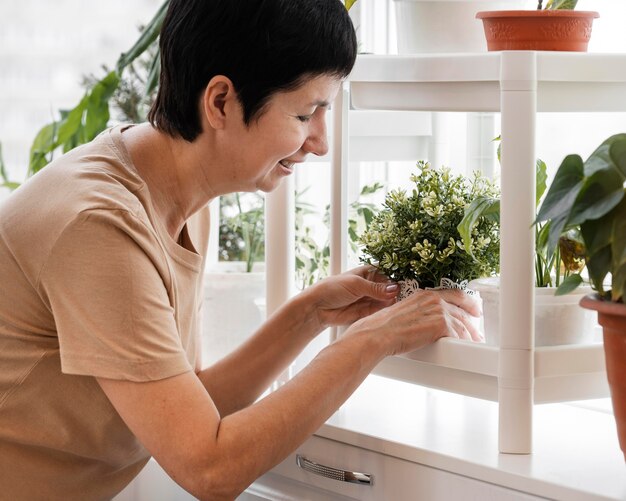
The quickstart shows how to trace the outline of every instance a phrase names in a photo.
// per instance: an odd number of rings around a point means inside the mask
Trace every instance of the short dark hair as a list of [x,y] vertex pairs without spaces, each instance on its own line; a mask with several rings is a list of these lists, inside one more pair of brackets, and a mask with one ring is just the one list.
[[244,114],[244,122],[248,124],[262,113],[264,106],[275,92],[297,89],[307,78],[327,74],[343,78],[349,74],[355,62],[357,45],[354,29],[345,7],[340,0],[171,0],[160,34],[161,69],[158,93],[147,118],[152,125],[174,137],[181,137],[191,142],[201,133],[199,99],[210,79],[217,75],[224,75],[232,81]]

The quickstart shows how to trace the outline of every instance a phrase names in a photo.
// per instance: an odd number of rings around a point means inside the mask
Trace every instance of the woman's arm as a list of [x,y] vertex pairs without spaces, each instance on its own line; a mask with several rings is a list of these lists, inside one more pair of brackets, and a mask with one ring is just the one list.
[[225,416],[250,405],[258,398],[314,337],[327,327],[333,325],[345,325],[395,302],[398,287],[381,275],[370,273],[371,267],[360,267],[343,274],[328,278],[312,286],[286,303],[273,315],[245,342],[228,356],[200,372],[198,377],[211,396],[221,415]]
[[420,348],[443,336],[469,337],[466,325],[467,313],[477,314],[478,306],[465,294],[454,291],[416,293],[406,300],[383,309],[354,323],[339,340],[322,350],[309,366],[278,390],[255,404],[222,418],[209,394],[195,374],[189,373],[158,381],[143,383],[98,378],[98,382],[130,429],[176,482],[200,499],[233,499],[257,478],[286,457],[325,421],[346,399],[384,356]]

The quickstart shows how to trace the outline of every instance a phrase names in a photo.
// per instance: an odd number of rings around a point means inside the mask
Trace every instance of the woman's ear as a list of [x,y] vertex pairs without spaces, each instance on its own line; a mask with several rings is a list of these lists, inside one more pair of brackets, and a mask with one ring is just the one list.
[[217,75],[210,80],[205,89],[202,100],[201,107],[206,119],[212,128],[216,129],[220,129],[224,128],[226,119],[229,113],[232,113],[233,106],[238,103],[234,86],[231,80],[222,75]]

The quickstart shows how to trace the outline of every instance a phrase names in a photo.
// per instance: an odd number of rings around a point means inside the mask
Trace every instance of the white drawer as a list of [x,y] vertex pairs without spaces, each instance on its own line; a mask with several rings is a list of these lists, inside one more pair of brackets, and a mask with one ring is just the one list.
[[[467,501],[497,500],[501,501],[536,500],[543,499],[534,496],[452,473],[388,456],[320,437],[313,436],[283,462],[278,465],[267,475],[254,483],[262,486],[264,481],[272,485],[272,489],[279,490],[277,478],[283,477],[285,481],[285,496],[279,499],[293,499],[288,493],[293,491],[294,481],[303,484],[299,495],[294,498],[303,501],[333,500],[346,498],[361,501],[443,500],[460,499]],[[301,468],[296,463],[296,455],[300,455],[318,464],[333,468],[372,475],[373,480],[371,485],[359,485],[324,477]],[[306,492],[311,492],[310,497],[306,497]]]

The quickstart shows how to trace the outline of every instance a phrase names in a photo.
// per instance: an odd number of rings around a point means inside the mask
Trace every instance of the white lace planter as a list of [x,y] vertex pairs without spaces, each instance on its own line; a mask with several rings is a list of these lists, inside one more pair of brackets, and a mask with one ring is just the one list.
[[501,10],[522,9],[526,8],[526,2],[522,0],[395,0],[398,46],[398,54],[455,52],[483,52],[487,50],[483,26],[480,20],[475,19],[475,15],[478,11],[489,10]]
[[[579,306],[580,299],[591,292],[591,288],[587,286],[578,288],[571,293],[563,296],[555,296],[555,287],[535,287],[535,346],[547,346],[589,343],[594,341],[596,321],[592,311],[586,310]],[[500,302],[499,277],[492,277],[473,280],[468,286],[480,292],[483,302],[483,320],[482,329],[485,335],[486,343],[490,345],[498,346],[500,337],[500,316],[499,312]]]
[[[472,284],[465,280],[460,283],[456,283],[449,279],[442,278],[439,287],[430,288],[426,288],[426,290],[458,289],[469,295],[476,297],[480,301],[482,301],[480,292],[468,286]],[[399,281],[400,289],[398,296],[398,301],[402,301],[415,293],[420,289],[419,282],[415,279],[405,280]],[[476,328],[482,331],[482,318],[471,317],[472,323]]]

